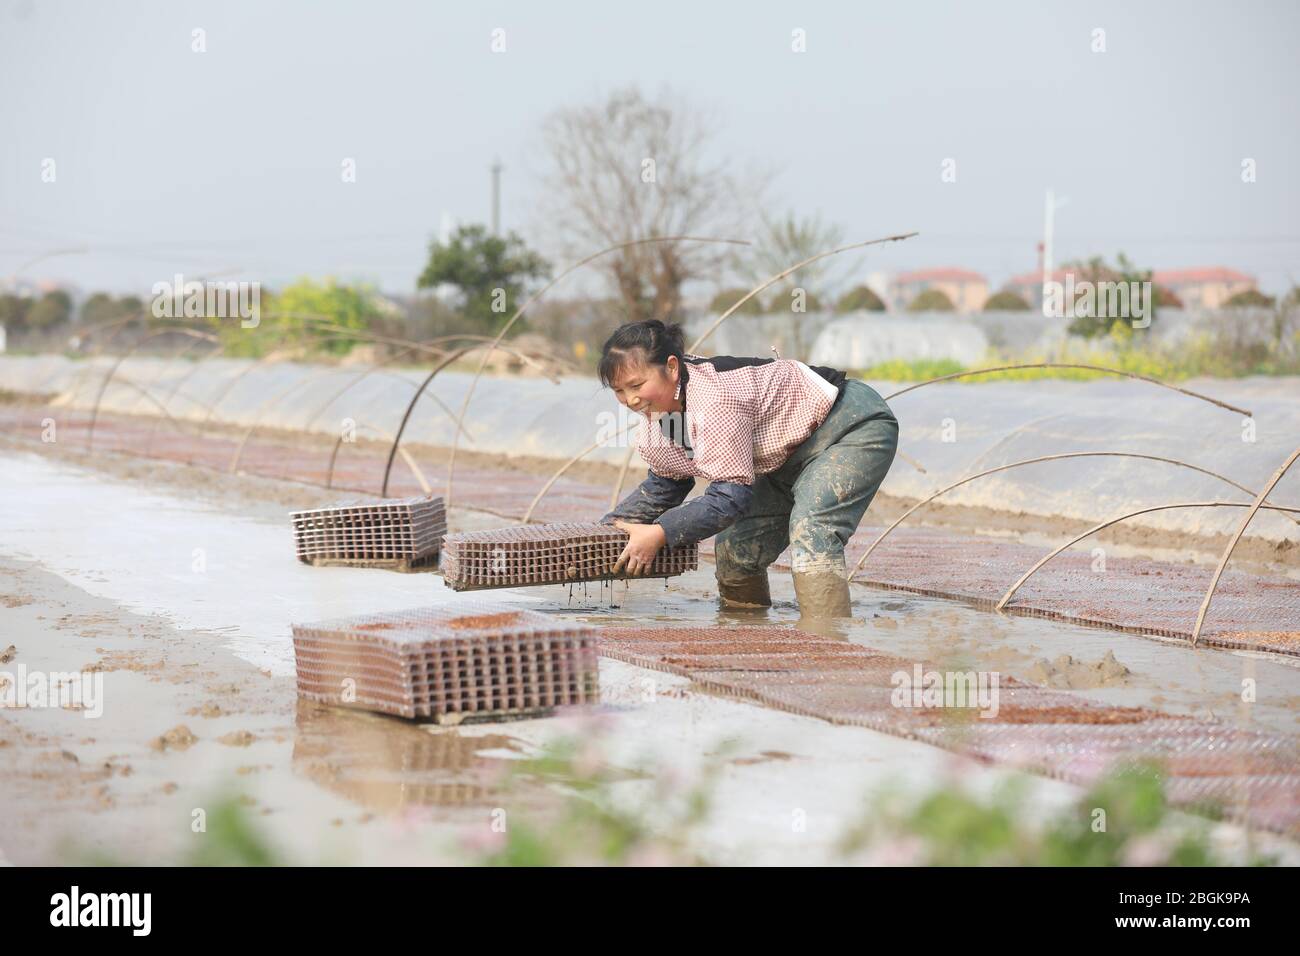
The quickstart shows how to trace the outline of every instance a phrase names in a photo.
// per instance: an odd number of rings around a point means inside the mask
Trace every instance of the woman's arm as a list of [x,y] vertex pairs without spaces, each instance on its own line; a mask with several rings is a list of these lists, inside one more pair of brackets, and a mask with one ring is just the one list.
[[674,479],[659,475],[649,469],[646,479],[626,498],[611,511],[600,519],[600,523],[611,523],[615,518],[646,524],[653,522],[665,512],[680,505],[694,487],[695,481],[693,477]]
[[703,494],[693,500],[665,512],[655,521],[665,531],[665,547],[675,547],[703,540],[730,526],[747,511],[752,501],[753,491],[752,486],[735,482],[713,481]]
[[743,484],[728,482],[712,482],[704,494],[690,502],[665,511],[651,524],[615,521],[618,526],[629,533],[629,540],[613,569],[615,575],[625,568],[632,577],[645,573],[661,548],[671,548],[693,543],[713,535],[729,526],[747,510],[752,500],[752,487]]

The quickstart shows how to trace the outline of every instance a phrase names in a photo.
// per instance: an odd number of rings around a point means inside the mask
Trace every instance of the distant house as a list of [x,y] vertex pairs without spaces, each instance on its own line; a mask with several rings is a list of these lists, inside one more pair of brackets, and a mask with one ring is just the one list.
[[890,305],[895,310],[905,309],[916,296],[929,289],[937,289],[945,294],[953,304],[956,312],[977,312],[982,308],[989,295],[988,285],[984,276],[975,272],[958,268],[948,267],[921,270],[903,273],[896,275],[891,286]]
[[1256,279],[1252,276],[1224,267],[1214,266],[1188,269],[1156,271],[1153,276],[1154,283],[1170,290],[1189,308],[1197,307],[1210,309],[1217,308],[1234,295],[1240,292],[1256,289]]
[[[1216,308],[1233,295],[1239,292],[1256,288],[1256,278],[1225,267],[1206,267],[1189,269],[1153,271],[1152,279],[1154,284],[1171,292],[1188,308]],[[1043,277],[1041,271],[1011,277],[1003,287],[1022,296],[1035,308],[1041,308]],[[1052,279],[1064,285],[1068,270],[1059,267],[1053,272]],[[1080,281],[1081,275],[1076,271],[1075,282]]]
[[[1041,309],[1043,297],[1043,272],[1039,271],[1013,276],[1004,283],[1002,290],[1011,291],[1023,298],[1035,310]],[[1065,285],[1067,269],[1056,269],[1052,274],[1052,279]],[[1076,273],[1076,282],[1079,277]]]

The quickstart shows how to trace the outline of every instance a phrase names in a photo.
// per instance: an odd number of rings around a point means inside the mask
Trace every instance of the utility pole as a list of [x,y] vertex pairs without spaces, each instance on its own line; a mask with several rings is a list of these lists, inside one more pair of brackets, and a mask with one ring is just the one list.
[[1048,285],[1052,278],[1053,264],[1053,239],[1055,203],[1053,190],[1049,188],[1046,192],[1042,265],[1042,302],[1046,302]]
[[1045,203],[1044,236],[1042,246],[1042,287],[1040,304],[1046,305],[1048,290],[1048,283],[1052,281],[1054,268],[1053,251],[1054,227],[1054,216],[1055,210],[1068,204],[1068,197],[1057,201],[1053,189],[1049,188],[1046,190]]
[[491,215],[491,231],[493,236],[500,236],[500,175],[504,167],[497,157],[490,168],[492,176]]

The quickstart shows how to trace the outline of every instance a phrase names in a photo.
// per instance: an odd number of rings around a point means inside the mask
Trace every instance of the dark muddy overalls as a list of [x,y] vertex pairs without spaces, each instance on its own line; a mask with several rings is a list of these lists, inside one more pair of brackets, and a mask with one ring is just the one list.
[[825,420],[790,456],[780,468],[755,479],[751,505],[741,517],[715,537],[716,575],[724,605],[770,605],[766,569],[788,546],[791,550],[791,567],[801,612],[816,616],[848,616],[849,602],[845,548],[894,461],[898,440],[899,423],[882,397],[866,383],[848,379]]

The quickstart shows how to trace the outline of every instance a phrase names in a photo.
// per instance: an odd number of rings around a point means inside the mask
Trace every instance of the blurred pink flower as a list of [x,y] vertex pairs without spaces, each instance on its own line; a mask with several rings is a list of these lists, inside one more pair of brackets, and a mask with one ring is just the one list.
[[1123,865],[1134,867],[1150,867],[1167,865],[1171,849],[1169,839],[1159,834],[1154,834],[1134,838],[1125,846],[1122,857]]
[[864,864],[874,866],[915,866],[924,865],[926,861],[926,849],[924,841],[920,837],[908,836],[887,841],[873,846],[866,856]]

